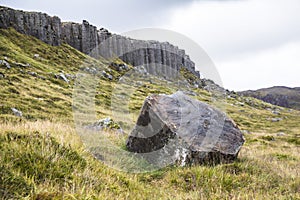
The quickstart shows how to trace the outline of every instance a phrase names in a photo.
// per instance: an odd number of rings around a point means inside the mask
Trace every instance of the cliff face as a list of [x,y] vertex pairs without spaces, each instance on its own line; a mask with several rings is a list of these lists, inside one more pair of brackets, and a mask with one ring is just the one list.
[[99,45],[99,39],[98,34],[97,27],[94,26],[89,24],[88,22],[84,20],[82,24],[75,23],[71,22],[62,23],[61,26],[62,30],[61,37],[62,41],[66,42],[66,43],[75,48],[86,54],[88,54],[95,48]]
[[11,9],[3,7],[0,7],[0,28],[7,28],[12,27],[21,33],[33,36],[51,45],[61,45],[61,20],[57,17],[51,17],[46,14],[42,13],[32,12],[25,12]]
[[195,65],[185,53],[186,52],[169,43],[165,42],[136,40],[112,33],[102,28],[98,30],[96,26],[90,25],[85,19],[82,24],[70,22],[63,22],[57,17],[51,17],[44,13],[19,11],[4,7],[0,7],[0,28],[7,28],[12,27],[21,33],[33,36],[51,45],[59,45],[64,42],[86,54],[90,54],[94,56],[100,55],[106,58],[119,57],[126,62],[135,66],[145,65],[148,71],[153,74],[165,73],[169,70],[178,70],[182,67],[186,68],[195,75],[199,76],[199,72],[195,71]]

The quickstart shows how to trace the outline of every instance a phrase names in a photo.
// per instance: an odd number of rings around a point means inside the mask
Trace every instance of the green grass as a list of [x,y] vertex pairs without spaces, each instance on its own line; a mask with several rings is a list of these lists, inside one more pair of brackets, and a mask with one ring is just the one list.
[[252,148],[248,144],[242,151],[239,159],[233,163],[214,166],[215,167],[205,166],[183,167],[171,166],[154,172],[142,174],[129,174],[116,171],[98,161],[85,151],[76,132],[73,128],[63,124],[47,122],[28,122],[17,126],[1,125],[1,173],[5,174],[0,181],[4,189],[1,195],[5,192],[6,197],[17,198],[29,196],[35,198],[64,198],[69,199],[73,198],[86,199],[118,198],[125,199],[198,199],[202,197],[206,199],[230,199],[234,198],[249,199],[272,198],[280,199],[293,198],[299,198],[299,190],[300,184],[297,170],[300,159],[295,146],[290,146],[287,150],[282,147],[287,144],[280,142],[276,143],[276,147],[271,146],[257,145]]
[[[121,172],[111,168],[94,158],[87,150],[94,147],[86,148],[74,126],[72,105],[73,89],[76,88],[85,96],[91,95],[86,90],[87,85],[76,86],[75,80],[70,79],[70,84],[58,79],[53,75],[61,73],[75,75],[82,67],[93,66],[106,71],[109,61],[103,59],[95,60],[79,52],[65,44],[59,47],[52,47],[34,38],[20,34],[12,29],[6,30],[0,29],[0,60],[6,59],[13,68],[7,70],[5,66],[0,65],[0,72],[6,76],[0,80],[0,198],[5,199],[300,199],[299,156],[300,144],[299,140],[300,122],[299,111],[292,111],[265,103],[256,99],[234,95],[222,99],[221,105],[241,129],[250,132],[245,134],[246,142],[241,150],[238,160],[230,164],[222,164],[215,166],[201,166],[185,167],[171,166],[157,171],[139,174]],[[127,133],[135,122],[140,108],[145,97],[154,93],[164,93],[171,94],[179,89],[178,85],[154,78],[143,79],[133,82],[131,74],[124,83],[119,82],[118,77],[126,76],[124,72],[119,72],[111,70],[114,80],[110,81],[98,75],[94,76],[95,82],[88,80],[87,82],[95,87],[95,102],[96,118],[112,117]],[[205,90],[191,87],[189,90],[195,93],[193,97],[210,104],[218,106],[214,99],[214,94]],[[123,150],[126,139],[126,135],[117,134],[113,131],[107,131],[106,138]],[[122,101],[117,101],[118,109],[114,117],[110,109],[112,94],[123,96],[128,102],[128,106]],[[22,118],[13,115],[11,108],[17,108],[24,113]],[[193,83],[195,77],[183,70],[183,77],[189,79]],[[272,114],[271,109],[280,109],[280,115]],[[84,102],[77,102],[78,108],[85,108]],[[17,63],[30,64],[30,67],[21,67]],[[272,122],[271,118],[283,118],[278,122]],[[124,163],[117,157],[112,162]],[[30,75],[27,71],[37,73],[37,77]],[[129,116],[125,112],[127,108],[132,112]],[[284,131],[283,137],[276,134]],[[39,54],[38,58],[34,58],[34,54]],[[116,60],[117,64],[123,62]]]

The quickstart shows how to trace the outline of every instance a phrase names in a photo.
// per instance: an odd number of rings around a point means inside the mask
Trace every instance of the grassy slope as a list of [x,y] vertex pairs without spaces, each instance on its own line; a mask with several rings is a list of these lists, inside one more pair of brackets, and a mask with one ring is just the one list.
[[[73,80],[69,84],[53,76],[63,70],[65,74],[75,74],[84,63],[105,66],[106,62],[94,60],[66,45],[59,47],[51,47],[33,38],[19,34],[13,30],[0,30],[0,60],[6,57],[12,68],[8,69],[0,65],[0,72],[5,74],[5,78],[0,79],[0,153],[0,198],[11,198],[30,197],[34,199],[145,199],[254,199],[295,199],[300,198],[300,186],[299,171],[300,121],[299,112],[277,107],[252,98],[246,98],[232,95],[226,99],[226,112],[232,117],[242,130],[247,130],[252,133],[245,135],[247,141],[240,153],[239,160],[231,164],[218,165],[214,167],[204,166],[185,167],[169,167],[156,172],[143,174],[128,174],[114,170],[95,160],[84,148],[72,124],[72,94]],[[135,91],[130,102],[130,108],[137,114],[144,98],[150,93],[173,93],[177,87],[163,88],[158,81],[151,84],[144,84]],[[101,78],[99,82],[101,87],[96,94],[96,106],[98,117],[110,116],[109,107],[109,99],[112,89],[117,84]],[[204,90],[192,89],[198,94],[196,98],[213,104],[211,94]],[[12,106],[23,112],[24,117],[20,119],[12,114]],[[35,72],[46,80],[28,75],[28,71]],[[29,63],[30,67],[20,67],[13,63]],[[280,109],[280,115],[273,114],[270,109]],[[278,122],[271,122],[270,118],[283,118]],[[127,120],[128,124],[133,123],[135,118]],[[280,132],[284,132],[285,136],[276,136]],[[34,54],[39,54],[40,58],[34,58]],[[116,76],[121,75],[116,72],[111,72]]]

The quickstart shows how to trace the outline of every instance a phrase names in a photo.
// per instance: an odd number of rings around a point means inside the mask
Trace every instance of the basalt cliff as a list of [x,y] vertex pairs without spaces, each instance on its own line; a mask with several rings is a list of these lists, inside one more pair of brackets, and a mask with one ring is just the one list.
[[67,22],[62,22],[60,18],[55,16],[53,17],[44,13],[36,12],[29,12],[17,10],[5,7],[0,7],[0,28],[8,28],[12,27],[21,33],[35,37],[50,45],[57,46],[66,43],[83,53],[95,56],[99,55],[106,58],[117,57],[121,58],[125,62],[135,66],[145,65],[146,69],[151,73],[155,73],[156,69],[162,66],[167,66],[171,69],[178,70],[182,67],[184,67],[195,75],[199,77],[199,72],[195,70],[195,64],[183,50],[167,42],[150,41],[138,40],[111,33],[107,30],[103,28],[98,29],[85,20],[81,23]]

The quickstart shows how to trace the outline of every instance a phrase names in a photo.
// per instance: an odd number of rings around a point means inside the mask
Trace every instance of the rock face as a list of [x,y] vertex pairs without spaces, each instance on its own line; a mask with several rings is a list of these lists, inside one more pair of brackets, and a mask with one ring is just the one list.
[[61,45],[61,20],[57,17],[51,17],[46,14],[42,13],[34,12],[27,12],[16,10],[11,9],[4,7],[0,7],[0,28],[7,28],[11,27],[15,29],[19,32],[25,34],[33,36],[51,45]]
[[232,120],[227,117],[220,111],[202,102],[192,99],[181,92],[178,92],[172,95],[153,95],[148,97],[145,101],[135,127],[128,138],[126,146],[129,151],[133,152],[146,154],[152,152],[159,151],[164,152],[159,154],[156,158],[151,157],[151,162],[158,163],[168,157],[172,157],[172,160],[182,165],[204,164],[203,163],[215,164],[232,161],[237,158],[240,149],[244,142],[244,138],[241,132]]
[[185,53],[186,52],[173,45],[166,42],[136,40],[119,35],[110,33],[108,30],[102,28],[98,30],[95,26],[91,25],[84,19],[83,23],[63,22],[57,17],[51,17],[44,13],[32,12],[27,12],[15,10],[5,7],[0,7],[0,28],[7,28],[11,27],[24,34],[33,36],[51,45],[59,45],[64,42],[86,54],[90,54],[95,57],[100,55],[107,58],[119,57],[126,62],[135,66],[145,65],[149,74],[168,74],[168,71],[173,70],[178,70],[182,67],[186,68],[191,72],[199,77],[199,73],[195,69],[195,65]]
[[98,34],[97,27],[94,26],[89,24],[85,19],[82,24],[70,22],[64,23],[63,22],[61,26],[62,28],[62,32],[61,37],[64,42],[86,54],[88,54],[95,48],[99,45],[99,39]]

